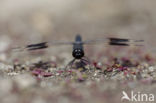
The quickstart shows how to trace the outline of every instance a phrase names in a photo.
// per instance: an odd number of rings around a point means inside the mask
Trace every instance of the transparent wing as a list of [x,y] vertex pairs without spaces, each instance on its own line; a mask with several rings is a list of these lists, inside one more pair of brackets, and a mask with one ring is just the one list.
[[43,49],[47,48],[52,45],[71,45],[75,42],[40,42],[42,43],[31,44],[21,47],[16,47],[11,49],[14,51],[23,51],[28,50],[29,51],[36,50]]
[[58,41],[51,41],[53,42],[48,42],[49,46],[52,45],[73,45],[75,43],[73,42],[62,41],[56,42]]
[[14,51],[22,51],[26,50],[30,51],[35,50],[43,49],[47,48],[52,45],[66,45],[81,44],[91,44],[104,43],[108,45],[121,46],[132,46],[130,45],[137,46],[143,46],[142,43],[143,42],[145,41],[143,40],[135,40],[131,39],[119,38],[100,38],[102,39],[88,40],[80,42],[63,42],[65,41],[59,42],[55,42],[57,41],[51,42],[43,42],[34,44],[30,44],[22,47],[16,47],[11,49]]
[[109,45],[120,46],[132,46],[130,45],[137,46],[143,46],[143,44],[141,44],[145,41],[143,40],[138,40],[123,38],[100,38],[102,39],[90,40],[83,41],[83,44],[94,44],[101,43],[105,43]]

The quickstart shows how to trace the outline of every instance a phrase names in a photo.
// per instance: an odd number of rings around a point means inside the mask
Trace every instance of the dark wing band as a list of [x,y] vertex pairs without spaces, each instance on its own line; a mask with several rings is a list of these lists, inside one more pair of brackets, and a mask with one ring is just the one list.
[[40,42],[42,43],[31,44],[21,47],[12,48],[13,51],[23,51],[28,50],[29,51],[36,50],[43,49],[47,48],[52,45],[71,45],[74,43],[72,42]]
[[139,44],[145,41],[143,40],[137,40],[122,38],[103,38],[101,39],[91,40],[83,41],[83,44],[94,44],[101,43],[105,43],[109,45],[120,46],[132,46],[130,45],[137,46],[144,46],[141,44]]

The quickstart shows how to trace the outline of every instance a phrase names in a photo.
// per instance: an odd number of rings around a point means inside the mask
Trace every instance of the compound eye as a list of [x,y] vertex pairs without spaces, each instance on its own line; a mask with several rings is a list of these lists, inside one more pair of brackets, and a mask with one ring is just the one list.
[[76,48],[75,52],[79,51],[77,50]]

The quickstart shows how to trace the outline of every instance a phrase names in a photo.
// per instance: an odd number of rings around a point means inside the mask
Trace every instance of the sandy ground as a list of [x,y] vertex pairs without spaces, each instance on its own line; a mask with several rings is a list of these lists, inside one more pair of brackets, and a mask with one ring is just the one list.
[[[152,0],[95,0],[87,0],[83,1],[73,0],[19,0],[0,0],[0,103],[76,103],[123,103],[132,103],[136,101],[121,100],[124,90],[130,96],[132,91],[136,93],[138,98],[139,95],[144,94],[152,95],[156,96],[156,59],[155,55],[156,19],[155,7],[156,1]],[[13,48],[26,45],[33,43],[37,43],[45,41],[74,41],[74,38],[77,33],[81,34],[84,40],[96,39],[110,37],[115,37],[136,39],[140,39],[144,40],[143,46],[118,47],[114,46],[109,46],[104,43],[102,43],[95,45],[85,45],[85,54],[91,62],[90,65],[85,65],[85,68],[79,67],[76,69],[65,69],[65,67],[72,59],[72,45],[63,45],[59,46],[53,45],[46,49],[33,51],[13,51]],[[151,102],[143,100],[139,102],[143,103],[155,103],[156,100]],[[79,65],[78,61],[75,65]]]

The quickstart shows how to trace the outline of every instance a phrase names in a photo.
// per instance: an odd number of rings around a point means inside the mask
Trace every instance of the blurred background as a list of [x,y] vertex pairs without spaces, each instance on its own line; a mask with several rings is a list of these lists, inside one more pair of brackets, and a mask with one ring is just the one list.
[[[145,44],[149,49],[149,51],[155,51],[155,47],[156,27],[156,13],[155,11],[156,1],[152,0],[92,0],[0,0],[0,52],[4,52],[9,47],[20,46],[28,44],[41,42],[44,41],[62,41],[60,40],[66,41],[73,40],[76,34],[79,33],[83,36],[85,40],[111,36],[116,37],[130,38],[137,39],[145,39]],[[65,47],[59,51],[63,51],[66,47]],[[55,51],[57,49],[51,48]]]

